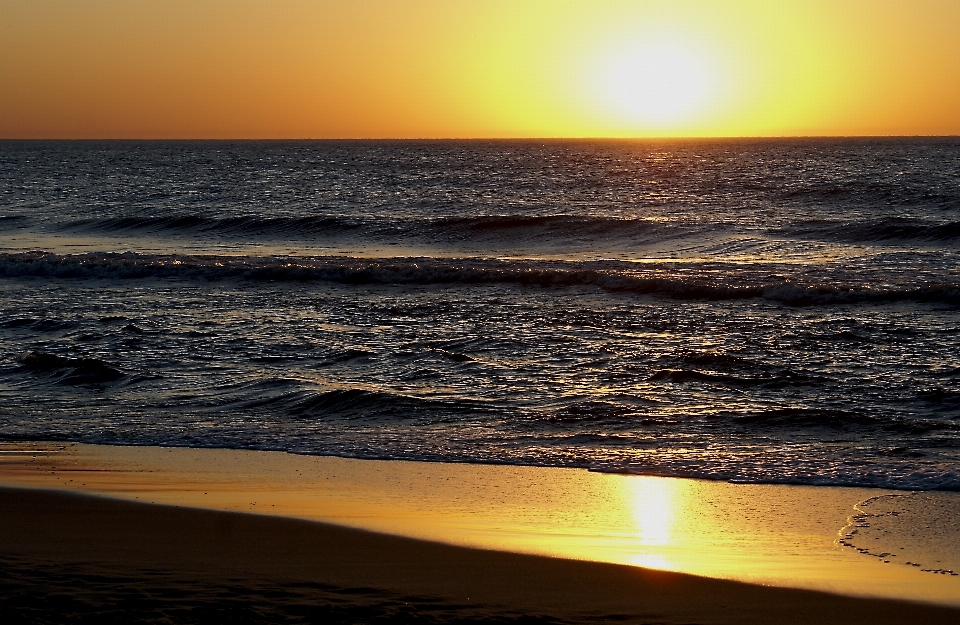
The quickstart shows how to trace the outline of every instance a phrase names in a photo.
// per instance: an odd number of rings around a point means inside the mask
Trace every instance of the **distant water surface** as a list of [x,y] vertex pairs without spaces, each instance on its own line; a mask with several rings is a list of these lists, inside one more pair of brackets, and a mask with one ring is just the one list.
[[956,139],[627,142],[0,142],[0,438],[271,449],[346,456],[576,466],[608,471],[749,481],[960,490],[960,141]]

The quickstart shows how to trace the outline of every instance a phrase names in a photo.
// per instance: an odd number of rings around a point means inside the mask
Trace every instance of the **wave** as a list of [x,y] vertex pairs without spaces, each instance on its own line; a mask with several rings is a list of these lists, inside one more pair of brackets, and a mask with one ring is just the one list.
[[749,413],[737,416],[732,419],[734,423],[743,426],[770,428],[824,428],[855,431],[861,427],[882,427],[889,424],[864,412],[838,409],[796,408],[778,408]]
[[798,222],[787,227],[773,230],[772,234],[779,234],[795,237],[855,243],[865,243],[901,240],[908,241],[942,242],[960,239],[960,221],[939,221],[905,218],[888,218],[881,220],[847,221],[825,220],[810,220]]
[[587,422],[621,422],[636,417],[636,411],[617,403],[604,401],[589,400],[587,401],[577,402],[554,411],[547,419],[548,422],[556,424],[581,424]]
[[847,303],[912,301],[960,304],[960,283],[948,282],[911,285],[844,285],[829,281],[806,284],[782,278],[750,277],[739,267],[721,274],[716,271],[670,271],[662,267],[639,269],[629,263],[423,258],[363,259],[335,257],[277,257],[157,255],[125,253],[62,255],[44,252],[0,253],[0,277],[26,277],[68,279],[134,279],[157,278],[212,281],[235,279],[254,281],[333,282],[351,284],[437,285],[464,284],[509,284],[557,288],[596,287],[614,293],[659,296],[677,299],[714,301],[759,298],[796,306]]
[[330,234],[337,234],[362,228],[364,224],[361,220],[336,217],[302,217],[288,218],[284,217],[268,218],[246,215],[223,218],[213,218],[192,214],[157,217],[124,217],[90,220],[78,220],[66,224],[67,229],[98,231],[103,232],[123,232],[128,231],[141,233],[156,232],[176,232],[201,234],[278,236]]
[[512,234],[516,236],[549,234],[570,237],[596,236],[603,235],[624,238],[646,237],[653,235],[663,236],[672,233],[685,233],[689,230],[676,225],[648,219],[607,216],[562,214],[542,215],[528,215],[506,214],[504,215],[487,215],[459,218],[445,218],[431,221],[430,228],[440,233],[460,233],[466,231],[476,234],[488,233],[497,235]]
[[[712,239],[738,228],[726,222],[689,223],[617,216],[562,214],[539,215],[510,214],[461,217],[413,218],[324,216],[272,217],[245,215],[218,218],[194,214],[75,220],[62,226],[68,231],[145,234],[170,233],[191,236],[243,237],[267,240],[279,238],[300,240],[321,237],[344,237],[357,236],[429,241],[494,240],[503,242],[564,241],[601,237],[610,244],[621,242],[641,243],[696,235],[699,239]],[[806,219],[771,227],[766,231],[772,236],[846,243],[881,243],[893,241],[944,242],[960,240],[960,221],[897,217],[859,220]],[[0,224],[4,219],[18,224],[20,216],[0,217]]]
[[211,402],[210,407],[217,412],[227,407],[245,412],[265,412],[271,415],[298,421],[374,421],[395,424],[426,419],[432,422],[443,422],[446,415],[476,414],[487,409],[480,403],[464,398],[438,399],[379,389],[349,387],[321,388],[294,378],[270,377],[241,383],[217,389],[218,400]]
[[94,358],[68,358],[42,352],[29,352],[20,356],[18,360],[23,366],[32,371],[51,374],[55,376],[55,382],[73,385],[100,384],[117,381],[126,375],[122,372],[104,361]]
[[9,328],[27,328],[33,331],[40,332],[56,332],[76,328],[78,325],[76,321],[67,320],[48,317],[15,317],[10,319],[0,322],[0,327]]
[[540,215],[507,214],[466,217],[406,218],[375,218],[331,216],[273,217],[246,215],[217,218],[194,214],[140,217],[130,216],[102,219],[75,220],[66,224],[64,229],[111,233],[121,232],[146,233],[166,232],[190,235],[251,236],[268,239],[277,237],[296,238],[358,234],[378,236],[444,238],[458,239],[467,236],[474,238],[519,238],[533,236],[551,236],[565,238],[603,235],[629,239],[654,235],[664,236],[671,232],[683,234],[688,229],[648,219],[566,214]]
[[[848,432],[879,431],[902,435],[917,435],[935,432],[960,432],[960,424],[944,419],[920,419],[890,415],[879,416],[862,411],[825,408],[797,407],[786,407],[761,410],[751,410],[738,413],[721,411],[708,417],[712,423],[726,422],[741,428],[744,434],[751,435],[789,431],[830,430]],[[663,418],[651,417],[648,411],[618,402],[592,400],[573,403],[555,410],[548,415],[546,421],[554,424],[577,425],[594,422],[602,422],[619,425],[637,423],[644,425],[665,425]]]
[[946,210],[960,208],[960,196],[950,192],[949,185],[937,185],[910,183],[899,181],[882,182],[878,181],[849,180],[847,181],[822,181],[801,186],[790,186],[785,189],[778,188],[776,181],[744,187],[777,194],[778,199],[787,202],[819,203],[829,206],[845,205],[850,206],[876,206],[919,207]]
[[761,375],[753,376],[728,374],[710,371],[706,371],[682,369],[668,369],[654,372],[647,380],[652,381],[661,381],[677,383],[698,382],[728,386],[779,388],[790,386],[806,386],[820,384],[824,379],[820,377],[807,375],[786,371],[772,375]]

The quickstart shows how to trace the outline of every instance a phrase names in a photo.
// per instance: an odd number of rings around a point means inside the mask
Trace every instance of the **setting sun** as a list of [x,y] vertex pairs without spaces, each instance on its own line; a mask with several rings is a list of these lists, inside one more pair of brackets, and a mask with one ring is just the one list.
[[600,60],[593,92],[599,106],[625,124],[640,128],[648,127],[659,128],[675,126],[690,120],[706,109],[716,98],[718,89],[716,71],[704,54],[693,43],[667,39],[652,39],[634,43],[622,44],[604,52]]
[[958,625],[960,615],[960,289],[960,0],[0,0],[0,613],[2,622],[363,623],[632,623]]
[[960,3],[942,0],[908,3],[891,0],[807,1],[608,0],[444,1],[434,0],[341,2],[293,0],[284,3],[238,0],[53,3],[6,0],[0,8],[0,137],[282,138],[601,137],[844,135],[942,135],[960,133],[960,36]]

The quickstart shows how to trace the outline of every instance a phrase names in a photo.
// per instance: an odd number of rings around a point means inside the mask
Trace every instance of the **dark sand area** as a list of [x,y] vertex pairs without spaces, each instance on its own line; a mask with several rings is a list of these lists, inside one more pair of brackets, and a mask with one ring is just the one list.
[[960,609],[883,600],[852,598],[811,591],[773,588],[617,565],[574,561],[455,547],[293,519],[133,503],[59,492],[2,488],[0,496],[0,622],[209,622],[220,620],[238,623],[341,622],[512,622],[751,623],[960,623]]

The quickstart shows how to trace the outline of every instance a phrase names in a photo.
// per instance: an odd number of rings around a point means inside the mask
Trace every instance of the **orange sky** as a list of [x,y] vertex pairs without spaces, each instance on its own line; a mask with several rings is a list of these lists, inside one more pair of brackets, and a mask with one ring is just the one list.
[[870,135],[960,135],[960,0],[345,0],[341,1],[189,0],[0,0],[0,138],[237,138]]

